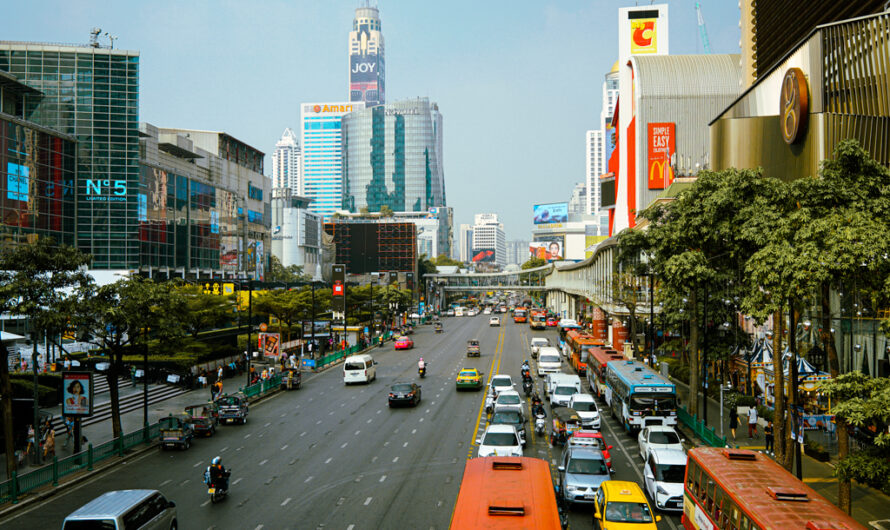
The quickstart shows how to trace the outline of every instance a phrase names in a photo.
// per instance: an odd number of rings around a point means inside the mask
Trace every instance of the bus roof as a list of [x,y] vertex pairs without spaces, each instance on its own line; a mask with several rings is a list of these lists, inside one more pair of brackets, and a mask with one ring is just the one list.
[[754,518],[767,522],[769,527],[781,528],[848,529],[859,529],[864,527],[771,459],[758,452],[748,450],[700,447],[689,450],[688,457],[697,461],[708,474],[713,477],[741,508]]
[[589,353],[596,363],[604,367],[608,362],[626,360],[626,358],[615,350],[604,348],[606,347],[594,346],[587,349]]
[[583,331],[580,331],[575,329],[571,329],[566,335],[571,340],[578,344],[585,345],[604,345],[603,341]]
[[647,365],[638,361],[625,359],[620,361],[616,360],[608,363],[607,369],[611,370],[635,392],[645,391],[644,387],[669,387],[675,391],[675,386],[671,381],[657,373]]
[[545,460],[527,457],[484,457],[467,460],[450,527],[454,529],[476,528],[499,529],[534,528],[560,529],[560,520],[549,465]]

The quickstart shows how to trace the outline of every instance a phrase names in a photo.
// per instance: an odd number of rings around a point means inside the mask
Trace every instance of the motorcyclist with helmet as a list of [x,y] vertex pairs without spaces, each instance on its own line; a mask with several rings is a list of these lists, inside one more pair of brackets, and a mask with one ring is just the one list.
[[210,486],[218,488],[224,491],[228,491],[228,479],[230,475],[230,472],[226,470],[221,461],[220,457],[216,456],[212,461],[208,469],[209,483]]

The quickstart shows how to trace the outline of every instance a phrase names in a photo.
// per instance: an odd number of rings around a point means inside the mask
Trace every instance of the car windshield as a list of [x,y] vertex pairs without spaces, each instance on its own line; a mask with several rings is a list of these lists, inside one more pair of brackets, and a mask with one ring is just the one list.
[[567,473],[577,474],[600,475],[608,474],[608,470],[604,460],[592,458],[570,458],[566,470]]
[[568,386],[559,386],[555,389],[554,394],[559,395],[573,395],[578,390],[574,387]]
[[535,339],[531,342],[533,346],[540,346],[549,345],[549,340]]
[[360,362],[347,362],[345,365],[345,370],[363,370],[364,368],[364,363]]
[[502,394],[498,397],[497,402],[499,404],[516,405],[521,403],[521,400],[519,396],[515,394]]
[[575,402],[572,404],[572,408],[577,411],[586,412],[593,411],[597,411],[597,408],[594,402],[585,402]]
[[651,431],[649,437],[649,444],[679,444],[680,442],[678,435],[672,431]]
[[686,465],[679,465],[675,464],[671,465],[665,464],[659,464],[656,469],[656,480],[662,482],[682,484],[684,481]]
[[491,382],[492,387],[507,387],[512,386],[512,380],[508,377],[495,377]]
[[539,361],[541,363],[558,363],[560,362],[560,358],[556,355],[549,354],[547,355],[541,355]]
[[638,523],[651,523],[653,520],[647,503],[627,502],[610,502],[606,504],[605,515],[605,520],[613,522]]
[[513,410],[507,411],[501,411],[495,412],[492,418],[492,423],[497,424],[511,424],[518,425],[522,423],[522,417],[517,411]]
[[505,433],[501,432],[490,432],[485,435],[483,442],[483,445],[492,446],[515,446],[519,445],[514,433],[510,432]]
[[395,392],[408,392],[412,391],[412,385],[410,384],[396,384],[392,386],[392,391]]
[[117,527],[115,521],[111,519],[92,519],[90,520],[77,520],[67,521],[64,523],[63,530],[113,530]]

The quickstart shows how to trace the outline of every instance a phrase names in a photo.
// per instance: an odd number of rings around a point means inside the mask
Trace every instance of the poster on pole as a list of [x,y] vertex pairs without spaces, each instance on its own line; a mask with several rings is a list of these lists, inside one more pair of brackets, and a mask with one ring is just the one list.
[[63,416],[88,416],[92,415],[93,401],[93,389],[92,372],[79,372],[67,371],[62,373],[63,385],[63,403],[62,412]]
[[280,333],[259,333],[259,347],[263,353],[263,357],[275,358],[277,359],[280,355]]

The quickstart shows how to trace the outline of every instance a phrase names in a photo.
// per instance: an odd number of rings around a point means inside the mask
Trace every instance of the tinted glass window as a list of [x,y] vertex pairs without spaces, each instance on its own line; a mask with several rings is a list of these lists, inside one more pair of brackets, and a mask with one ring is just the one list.
[[492,386],[496,387],[511,386],[512,382],[510,378],[504,377],[497,377],[492,380]]
[[560,386],[555,389],[554,394],[559,395],[573,395],[578,390],[574,387],[570,387]]
[[560,362],[560,358],[556,355],[541,355],[539,361],[539,362],[544,363],[558,363]]
[[510,394],[502,394],[498,397],[497,402],[499,404],[520,404],[520,398],[518,395]]
[[591,402],[573,402],[572,408],[577,411],[597,411],[595,403]]
[[397,384],[392,386],[392,390],[395,392],[409,392],[413,389],[411,384]]
[[93,520],[67,521],[64,523],[63,530],[115,530],[115,522],[110,519],[103,519],[99,520]]
[[636,523],[651,523],[653,520],[651,513],[647,504],[630,502],[608,502],[605,511],[605,521]]
[[364,370],[365,366],[362,362],[347,362],[345,365],[345,370]]
[[566,473],[580,474],[603,475],[608,474],[608,470],[605,464],[604,460],[589,458],[571,458],[566,468]]
[[679,444],[680,442],[679,438],[676,433],[669,431],[655,431],[650,433],[649,438],[649,442],[652,444]]
[[519,444],[514,433],[494,433],[490,432],[485,435],[483,442],[483,445],[496,446],[517,446]]
[[656,471],[656,479],[663,482],[683,484],[685,475],[685,466],[681,465],[658,465]]
[[493,415],[492,419],[492,423],[499,424],[517,424],[517,425],[522,423],[522,418],[517,411],[498,411]]

